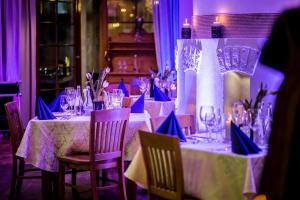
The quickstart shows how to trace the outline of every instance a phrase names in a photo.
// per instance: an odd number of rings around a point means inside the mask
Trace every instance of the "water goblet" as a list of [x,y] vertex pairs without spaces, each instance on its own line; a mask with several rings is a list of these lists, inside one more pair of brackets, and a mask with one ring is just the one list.
[[215,116],[214,112],[209,112],[205,114],[205,125],[207,126],[208,132],[208,142],[212,142],[213,140],[212,135],[212,131],[215,125]]
[[200,106],[200,119],[201,121],[205,126],[207,134],[207,137],[210,141],[210,135],[207,124],[206,123],[206,117],[207,113],[209,117],[210,116],[212,115],[213,112],[214,114],[214,107],[212,106]]
[[215,114],[215,120],[214,129],[216,133],[215,135],[216,141],[217,142],[222,143],[225,139],[225,135],[223,134],[222,127],[223,129],[222,124],[223,118],[219,107],[218,110],[217,108],[214,114]]
[[61,95],[60,100],[60,105],[64,113],[65,112],[66,112],[69,106],[68,100],[66,95]]
[[147,89],[147,82],[148,82],[146,78],[142,77],[140,79],[139,88],[141,93],[143,94]]

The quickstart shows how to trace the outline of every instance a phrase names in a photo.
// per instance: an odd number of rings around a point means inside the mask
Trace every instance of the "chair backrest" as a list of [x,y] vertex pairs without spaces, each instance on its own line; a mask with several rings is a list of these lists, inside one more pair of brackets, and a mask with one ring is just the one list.
[[[177,114],[176,117],[179,123],[182,128],[185,135],[188,135],[193,134],[196,132],[195,127],[195,120],[193,115],[187,114]],[[160,116],[158,117],[152,118],[150,119],[151,123],[152,132],[155,132],[162,123],[167,117],[168,116]]]
[[22,139],[24,133],[23,130],[23,125],[21,119],[19,110],[19,106],[18,102],[14,101],[5,104],[5,109],[7,117],[9,127],[10,131],[11,138],[12,152],[14,156],[19,146]]
[[158,196],[167,199],[183,199],[184,193],[184,183],[182,167],[182,161],[180,147],[178,138],[164,135],[139,131],[139,135],[142,149],[143,156],[146,168],[147,174],[147,178],[148,190],[149,196],[152,195]]
[[122,157],[123,153],[124,145],[124,141],[126,126],[130,113],[130,109],[126,108],[119,108],[121,109],[100,110],[91,112],[91,122],[90,127],[91,131],[90,136],[90,153],[92,165],[95,160],[101,160],[112,159]]
[[130,108],[131,106],[132,98],[130,97],[123,97],[122,107],[125,108]]

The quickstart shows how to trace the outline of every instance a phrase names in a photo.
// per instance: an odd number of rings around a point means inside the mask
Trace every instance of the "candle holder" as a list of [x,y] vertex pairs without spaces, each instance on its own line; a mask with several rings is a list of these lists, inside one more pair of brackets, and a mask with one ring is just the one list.
[[185,19],[185,23],[184,23],[182,28],[181,31],[181,38],[184,39],[191,39],[191,29],[190,25],[187,20],[188,19]]
[[223,36],[223,25],[219,21],[218,17],[216,17],[216,21],[214,22],[213,23],[213,24],[211,28],[211,37],[214,38],[222,38]]

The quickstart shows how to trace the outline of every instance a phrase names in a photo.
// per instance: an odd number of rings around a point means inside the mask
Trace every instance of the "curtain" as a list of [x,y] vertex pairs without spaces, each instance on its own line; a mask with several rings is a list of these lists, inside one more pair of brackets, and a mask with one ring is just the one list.
[[0,82],[12,82],[21,81],[21,91],[22,95],[20,99],[20,106],[23,122],[26,123],[34,116],[35,112],[36,77],[36,4],[36,0],[0,0],[0,37],[1,41],[0,50]]
[[156,51],[156,56],[159,69],[160,73],[164,73],[166,65],[169,65],[171,69],[175,69],[175,50],[177,39],[179,39],[179,0],[153,0],[153,17],[154,31]]

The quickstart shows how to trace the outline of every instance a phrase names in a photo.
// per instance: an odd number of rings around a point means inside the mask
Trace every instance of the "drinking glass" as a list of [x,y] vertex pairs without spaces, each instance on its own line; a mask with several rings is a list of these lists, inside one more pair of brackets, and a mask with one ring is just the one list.
[[60,105],[63,111],[66,112],[69,106],[68,100],[66,95],[61,95],[60,101]]
[[212,131],[215,125],[215,116],[214,112],[209,112],[205,114],[205,125],[207,126],[208,132],[208,142],[212,142],[213,138],[212,137]]
[[210,141],[211,131],[208,126],[210,126],[211,122],[211,118],[212,118],[216,117],[214,115],[214,107],[212,106],[200,106],[200,118],[201,122],[205,125],[206,129],[207,135],[208,140]]
[[66,95],[69,106],[69,109],[71,113],[75,114],[74,111],[74,107],[76,96],[76,92],[74,88],[72,87],[69,87],[65,88],[65,95]]
[[246,134],[247,135],[250,137],[250,131],[252,127],[252,115],[250,110],[246,110],[248,111],[244,111],[243,114],[242,119],[243,123],[242,123],[244,131]]
[[214,113],[215,115],[215,122],[214,126],[215,134],[216,142],[222,143],[224,141],[225,137],[224,133],[223,135],[222,127],[223,129],[222,124],[222,117],[223,119],[220,108],[219,108],[217,109],[216,109]]
[[147,89],[147,84],[148,80],[146,78],[142,77],[141,76],[140,81],[139,88],[141,93],[143,94]]
[[112,98],[112,103],[114,108],[120,108],[122,107],[122,103],[124,95],[123,91],[120,89],[113,89]]
[[232,121],[238,126],[242,124],[242,119],[243,109],[243,105],[239,102],[234,102],[232,108]]

